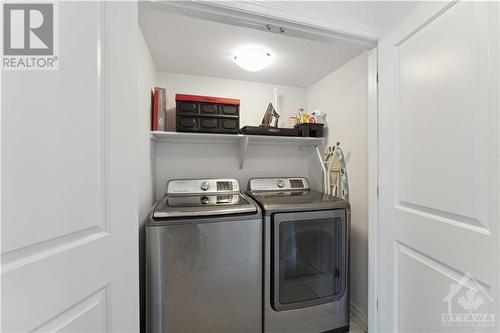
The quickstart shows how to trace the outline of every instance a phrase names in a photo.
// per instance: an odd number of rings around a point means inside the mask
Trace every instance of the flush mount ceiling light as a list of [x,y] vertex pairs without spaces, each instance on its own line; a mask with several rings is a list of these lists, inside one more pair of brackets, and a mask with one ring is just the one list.
[[262,70],[270,64],[272,59],[270,50],[261,46],[251,45],[238,48],[234,53],[234,57],[233,58],[236,63],[237,64],[246,71],[255,72]]

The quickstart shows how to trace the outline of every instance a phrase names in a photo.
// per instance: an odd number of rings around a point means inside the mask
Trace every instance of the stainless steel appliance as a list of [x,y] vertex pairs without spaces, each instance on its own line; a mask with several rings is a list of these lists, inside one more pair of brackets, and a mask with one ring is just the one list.
[[252,333],[262,331],[262,216],[259,208],[251,199],[240,193],[238,181],[233,179],[192,179],[190,180],[173,180],[168,183],[166,195],[155,206],[146,225],[146,329],[148,333],[157,332],[204,332],[245,332]]
[[249,181],[248,188],[250,196],[256,200],[263,210],[264,222],[264,290],[263,313],[264,332],[305,332],[309,333],[330,331],[343,332],[349,330],[349,253],[350,207],[348,202],[310,189],[306,178],[256,178]]

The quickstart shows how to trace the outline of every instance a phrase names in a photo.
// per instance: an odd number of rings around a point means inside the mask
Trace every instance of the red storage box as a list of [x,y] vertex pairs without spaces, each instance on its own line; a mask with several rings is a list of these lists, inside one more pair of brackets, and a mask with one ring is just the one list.
[[184,132],[200,132],[237,134],[239,131],[239,115],[240,99],[205,96],[180,94],[176,94],[176,123],[177,131]]

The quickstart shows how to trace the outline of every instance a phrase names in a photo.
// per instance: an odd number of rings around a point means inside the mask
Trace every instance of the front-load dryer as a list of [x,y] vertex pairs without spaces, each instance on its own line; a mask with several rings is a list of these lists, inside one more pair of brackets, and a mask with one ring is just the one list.
[[350,207],[348,202],[310,189],[307,178],[257,178],[249,180],[248,189],[250,195],[262,207],[264,224],[263,323],[265,333],[278,332],[288,332],[314,333],[323,332],[345,332],[349,330],[349,259]]

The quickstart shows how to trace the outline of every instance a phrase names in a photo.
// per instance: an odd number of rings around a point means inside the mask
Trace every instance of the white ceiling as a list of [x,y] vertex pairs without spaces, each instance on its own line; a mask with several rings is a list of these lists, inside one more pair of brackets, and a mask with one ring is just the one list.
[[[226,78],[230,79],[263,82],[303,87],[308,87],[370,47],[369,45],[340,39],[331,39],[327,42],[298,38],[240,26],[232,25],[169,13],[150,6],[140,6],[139,23],[157,70],[178,73]],[[380,24],[379,28],[388,29],[405,10],[410,10],[412,6],[401,3],[382,2],[379,7],[373,2],[300,2],[280,2],[280,6],[285,5],[293,10],[307,10],[311,13],[319,12],[322,16],[332,12],[342,20],[350,20],[356,23],[363,21],[365,25]],[[254,73],[246,72],[235,64],[232,59],[232,51],[245,44],[257,44],[265,46],[271,50],[274,61],[270,66],[260,72]]]

